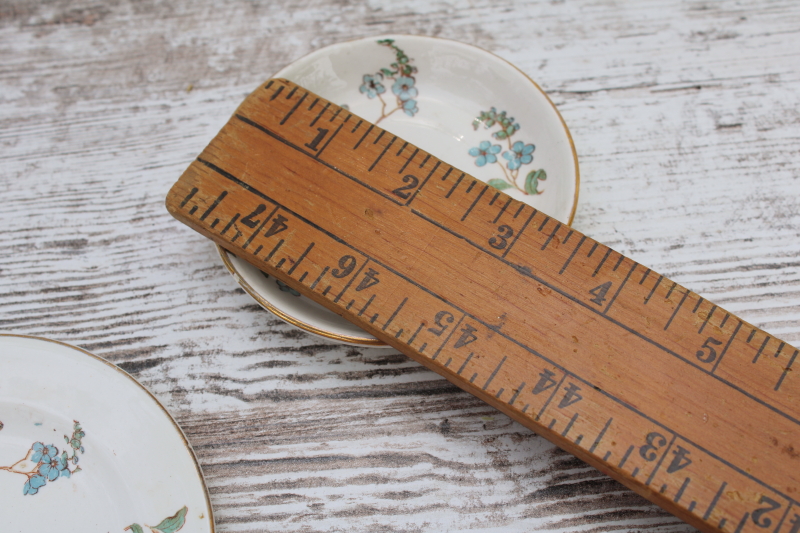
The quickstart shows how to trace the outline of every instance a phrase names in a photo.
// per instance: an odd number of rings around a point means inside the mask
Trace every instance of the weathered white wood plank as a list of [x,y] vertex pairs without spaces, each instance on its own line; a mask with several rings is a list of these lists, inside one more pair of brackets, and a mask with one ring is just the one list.
[[790,342],[800,342],[800,111],[800,6],[795,2],[462,2],[365,2],[309,0],[273,2],[114,2],[58,1],[0,3],[0,223],[0,329],[45,336],[83,346],[128,370],[153,391],[182,424],[204,467],[220,531],[633,531],[686,532],[692,529],[397,353],[327,345],[278,321],[253,303],[224,271],[211,244],[170,218],[162,205],[166,191],[248,92],[285,64],[318,47],[346,39],[389,32],[431,34],[483,46],[518,65],[548,91],[571,128],[580,158],[583,188],[574,226]]

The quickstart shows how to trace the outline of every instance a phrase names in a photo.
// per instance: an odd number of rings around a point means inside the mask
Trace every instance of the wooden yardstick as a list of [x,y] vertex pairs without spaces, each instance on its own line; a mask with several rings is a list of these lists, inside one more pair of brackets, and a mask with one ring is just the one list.
[[517,201],[372,124],[290,82],[274,78],[253,93],[168,193],[167,208],[176,218],[271,275],[332,310],[703,531],[800,533],[800,366],[797,349],[747,323],[687,289],[523,203]]

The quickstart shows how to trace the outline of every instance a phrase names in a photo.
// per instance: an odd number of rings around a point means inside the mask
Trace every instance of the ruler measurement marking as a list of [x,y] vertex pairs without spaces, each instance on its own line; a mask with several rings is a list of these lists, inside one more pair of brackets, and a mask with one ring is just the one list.
[[757,329],[755,328],[753,328],[750,334],[747,339],[746,343],[748,344],[751,342],[757,331]]
[[325,105],[319,113],[312,121],[309,125],[309,127],[313,127],[320,118],[329,107],[330,106],[330,102],[329,102],[325,104]]
[[253,253],[253,255],[257,256],[259,254],[263,247],[262,245],[259,245],[255,250]]
[[507,358],[507,356],[503,356],[500,362],[490,375],[483,387],[482,390],[486,390],[497,374],[498,372],[505,362]]
[[[280,125],[284,125],[289,118],[290,118],[305,99],[308,96],[309,92],[306,92],[295,104],[279,123]],[[295,87],[289,94],[286,99],[289,99],[293,95],[297,87]]]
[[508,253],[514,246],[529,224],[538,212],[535,208],[533,210],[528,218],[517,233],[512,237],[508,245],[503,252],[501,258],[502,256],[503,260]]
[[309,245],[294,264],[287,272],[290,276],[294,271],[305,258],[310,251],[312,250],[315,245],[315,242],[311,242]]
[[330,267],[326,265],[316,280],[311,284],[310,289],[313,291],[328,271]]
[[474,355],[474,352],[470,352],[466,359],[462,364],[458,371],[457,372],[458,375],[462,375],[461,374]]
[[477,183],[478,182],[477,180],[473,180],[468,187],[465,194],[469,194],[474,187]]
[[[406,141],[400,149],[395,155],[395,157],[399,157],[403,151],[408,145],[409,143]],[[399,174],[400,172],[401,174],[402,170],[398,172]],[[406,164],[408,162],[407,160]]]
[[618,465],[619,468],[623,468],[633,450],[634,450],[634,445],[631,445],[627,450],[623,457]]
[[267,262],[271,260],[273,256],[284,243],[284,239],[280,239],[280,240],[275,246],[270,253],[266,256],[265,261]]
[[663,279],[663,275],[660,275],[658,279],[646,298],[645,298],[644,302],[645,306],[648,303]]
[[392,314],[388,320],[383,327],[382,329],[384,332],[387,328],[392,322],[408,300],[406,296]]
[[786,344],[785,342],[781,342],[775,354],[774,353],[774,358],[778,358]]
[[359,140],[353,148],[354,152],[360,146],[363,141],[372,130],[375,126],[371,124],[367,130],[364,134]]
[[595,269],[591,277],[595,277],[599,272],[602,267],[603,266],[610,255],[612,251],[613,250],[610,247],[604,255],[600,262]]
[[621,254],[617,262],[613,268],[613,269],[611,270],[615,272],[619,267],[625,258],[625,256]]
[[599,445],[602,439],[609,428],[613,420],[613,417],[610,417],[606,422],[604,426],[596,438],[589,450],[589,453],[594,453],[595,450]]
[[701,304],[705,301],[703,297],[700,297],[697,302],[695,306],[692,310],[693,315],[695,313],[696,313]]
[[180,204],[180,208],[183,208],[194,196],[198,191],[199,190],[197,187],[193,187],[188,194]]
[[291,89],[291,90],[287,95],[285,98],[288,100],[292,98],[292,97],[295,93],[298,90],[299,86],[296,86]]
[[707,324],[713,315],[717,308],[717,306],[713,305],[711,309],[706,316],[706,317],[698,331],[698,334],[701,334]]
[[566,245],[572,235],[573,235],[574,231],[575,230],[570,229],[570,230],[565,237],[562,243],[562,244]]
[[425,323],[421,322],[419,326],[408,341],[408,344],[411,345],[416,338],[419,333],[425,325]]
[[520,395],[524,388],[526,384],[527,383],[523,381],[517,388],[515,392],[510,399],[508,403],[509,406],[513,405],[513,404],[519,395]]
[[488,205],[491,206],[493,205],[495,201],[499,198],[500,194],[500,191],[497,191],[490,201]]
[[558,223],[548,237],[540,249],[543,251],[545,250],[560,228],[561,228],[562,224]]
[[639,282],[639,285],[642,285],[652,271],[648,267],[643,276]]
[[795,350],[789,361],[788,365],[784,368],[778,381],[774,388],[774,391],[778,391],[780,388],[784,380],[790,371],[793,364],[798,355],[799,350]]
[[599,245],[600,243],[596,241],[595,241],[592,247],[588,253],[586,258],[590,258],[593,254]]
[[687,290],[683,295],[683,296],[676,307],[667,323],[664,328],[665,332],[668,329],[677,314],[691,291]]
[[670,297],[672,293],[673,293],[677,286],[677,282],[673,282],[665,297],[665,300],[669,300]]
[[363,121],[361,118],[357,123],[355,127],[351,130],[351,133],[355,133],[356,130],[360,127],[363,122]]
[[[428,154],[426,156],[420,164],[418,168],[423,168],[427,162],[431,157],[431,156],[432,155]],[[442,162],[438,160],[437,160],[437,166]]]
[[[371,172],[396,140],[398,136],[394,136],[390,142],[386,146],[377,158],[368,169],[368,172]],[[384,133],[382,132],[373,144],[377,143],[379,138]]]
[[286,260],[286,258],[282,258],[277,264],[276,267],[278,269],[280,269],[285,262]]
[[224,190],[215,200],[209,208],[201,215],[200,220],[203,221],[213,212],[223,199],[227,196],[228,192]]
[[703,516],[703,520],[708,520],[713,510],[716,506],[724,490],[727,485],[727,482],[723,482],[720,487]]
[[[445,198],[449,198],[450,196],[458,186],[461,182],[465,176],[465,173],[462,172],[458,179],[457,179],[455,183],[449,191],[445,196]],[[452,166],[451,168],[445,176],[446,177],[452,170]]]
[[728,349],[737,335],[743,323],[740,319],[739,322],[734,330],[733,334],[730,337],[727,343],[720,354],[713,366],[711,372],[714,373],[727,352]]
[[766,336],[761,346],[755,356],[752,362],[752,363],[756,363],[771,337],[770,336]]
[[567,268],[577,253],[580,248],[587,238],[586,236],[582,236],[582,237],[567,260],[559,271],[559,274],[563,274],[563,273]]
[[638,263],[634,262],[632,266],[613,296],[606,307],[603,311],[604,316],[608,312],[625,286],[628,280],[634,271],[639,265]]
[[[489,187],[487,184],[481,191],[461,218],[460,221],[464,221],[478,202]],[[473,182],[473,186],[474,184],[477,182]]]
[[198,208],[198,206],[196,205],[192,207],[189,212],[190,215],[194,215],[195,211],[196,212]]
[[282,84],[272,95],[270,98],[270,101],[275,100],[282,91],[283,91],[284,87]]
[[724,328],[725,325],[727,321],[730,317],[731,316],[730,313],[726,313],[726,315],[723,319],[719,326],[720,329]]
[[373,140],[373,145],[377,144],[386,132],[386,130],[381,129],[380,133],[378,135],[374,141]]
[[445,181],[454,169],[451,165],[450,167],[444,175],[442,176],[441,181]]
[[519,216],[527,204],[520,202],[520,204],[519,208],[512,218],[515,219]]
[[538,229],[539,232],[543,232],[542,231],[548,222],[551,220],[549,216],[546,216],[542,223],[541,224]]
[[224,228],[221,232],[220,234],[223,235],[233,226],[240,216],[240,213],[236,213]]
[[[340,106],[333,114],[331,118],[330,117],[329,122],[333,122],[338,116],[342,110],[342,109]],[[347,121],[346,119],[343,123]]]
[[566,437],[566,436],[571,429],[575,422],[579,416],[579,413],[576,412],[572,417],[568,423],[564,430],[561,434],[562,437]]
[[362,308],[357,315],[358,316],[362,316],[363,314],[369,307],[373,301],[375,297],[375,294],[373,294]]
[[319,101],[320,99],[318,96],[307,109],[309,111],[313,109]]
[[747,521],[750,516],[750,512],[746,512],[743,516],[734,532],[735,533],[741,533]]
[[[402,166],[398,172],[398,174],[402,174],[403,172],[410,163],[412,161],[419,151],[419,148],[416,148],[415,150]],[[408,143],[405,144],[403,148],[405,148],[405,147]]]
[[677,503],[682,497],[691,480],[689,477],[686,477],[684,481],[679,489],[676,494],[674,500],[673,498],[673,502]]
[[[715,376],[702,367],[692,361],[681,356],[650,338],[620,322],[610,317],[606,316],[605,318],[613,323],[643,340],[657,347],[667,353],[697,368],[733,389],[781,416],[794,423],[800,425],[800,420],[799,420],[775,407],[738,386],[719,377]],[[554,290],[565,297],[587,309],[599,314],[599,312],[573,296],[530,273],[519,268],[514,264],[502,258],[498,258],[522,274],[531,278]],[[229,173],[210,163],[198,158],[198,161],[208,166],[230,180],[241,185],[244,189],[272,202],[277,203],[273,200],[249,185],[243,182]],[[447,301],[426,287],[422,286],[391,268],[376,261],[376,263],[391,271],[400,277],[408,281],[417,287],[453,307],[466,316],[467,314],[464,310]],[[285,209],[311,226],[330,236],[335,240],[357,251],[362,255],[366,255],[342,239],[292,211],[284,206]],[[500,335],[528,351],[538,356],[562,370],[567,371],[558,364],[529,347],[503,333],[498,331]],[[712,454],[709,450],[702,449],[707,453],[746,476],[760,483],[764,483],[745,472],[740,470],[735,466]],[[412,209],[413,212],[422,218],[452,233],[460,238],[464,238],[441,225],[435,222],[416,210]],[[606,395],[616,402],[621,403],[652,422],[660,424],[643,413],[628,406],[611,395]],[[496,256],[487,250],[481,248],[467,239],[463,239],[467,242],[476,247],[497,258]],[[576,376],[577,379],[591,386],[591,384]],[[661,282],[664,276],[660,276],[656,286]],[[470,317],[483,324],[483,322],[470,315]],[[773,488],[768,487],[777,493],[780,493]],[[664,426],[666,430],[674,431]],[[691,441],[682,436],[687,442]],[[346,173],[341,173],[347,177],[349,177]],[[378,190],[374,192],[381,194]],[[487,323],[483,325],[490,327]],[[288,143],[287,144],[294,147],[295,146]],[[300,152],[304,152],[295,147]],[[333,170],[338,170],[331,166]],[[522,204],[522,208],[527,204]]]
[[492,224],[496,224],[497,222],[506,210],[510,204],[513,198],[509,197],[508,198],[508,199],[501,209],[500,210],[495,218],[492,222]]

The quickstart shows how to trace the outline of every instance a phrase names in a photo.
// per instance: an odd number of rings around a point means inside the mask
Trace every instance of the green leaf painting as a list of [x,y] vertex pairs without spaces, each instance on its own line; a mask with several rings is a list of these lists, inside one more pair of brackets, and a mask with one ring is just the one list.
[[[145,525],[151,532],[158,533],[174,533],[178,531],[184,526],[188,509],[185,505],[173,515],[162,520],[158,525],[154,526]],[[131,531],[134,533],[144,533],[144,528],[140,525],[135,523],[128,526],[123,530],[127,531]]]

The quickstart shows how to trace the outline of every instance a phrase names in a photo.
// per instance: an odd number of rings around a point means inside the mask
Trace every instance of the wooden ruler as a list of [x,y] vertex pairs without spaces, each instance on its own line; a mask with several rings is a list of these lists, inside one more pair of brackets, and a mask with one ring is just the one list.
[[703,531],[800,533],[800,366],[797,349],[749,324],[689,290],[521,202],[516,201],[418,148],[290,82],[273,79],[253,93],[168,193],[167,206],[173,216],[264,271],[339,314]]

